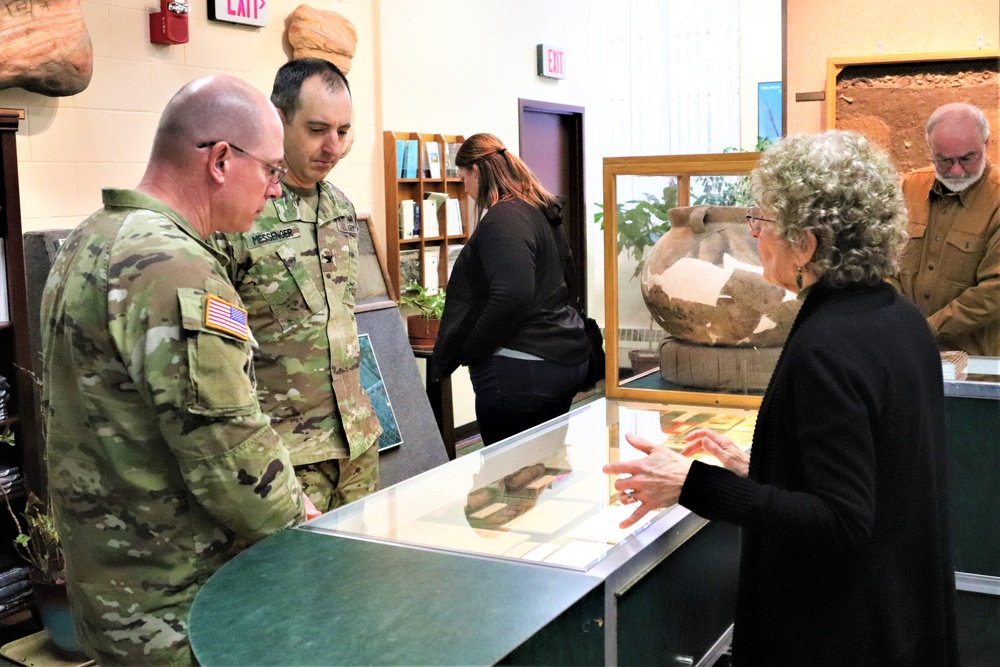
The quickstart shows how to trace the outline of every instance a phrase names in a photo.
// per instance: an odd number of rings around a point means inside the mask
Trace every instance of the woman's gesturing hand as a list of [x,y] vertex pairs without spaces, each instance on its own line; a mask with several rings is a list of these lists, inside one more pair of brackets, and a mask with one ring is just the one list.
[[602,470],[607,474],[630,475],[616,480],[614,486],[619,492],[619,499],[623,504],[640,503],[635,511],[619,525],[623,529],[634,524],[650,511],[658,508],[667,507],[676,503],[685,480],[692,461],[664,446],[659,445],[630,433],[625,436],[629,444],[648,455],[643,458],[606,464]]
[[725,468],[743,477],[747,477],[749,466],[749,455],[744,452],[731,440],[707,428],[703,428],[691,432],[685,435],[684,439],[689,445],[680,452],[682,456],[692,456],[702,453],[706,453],[716,457]]

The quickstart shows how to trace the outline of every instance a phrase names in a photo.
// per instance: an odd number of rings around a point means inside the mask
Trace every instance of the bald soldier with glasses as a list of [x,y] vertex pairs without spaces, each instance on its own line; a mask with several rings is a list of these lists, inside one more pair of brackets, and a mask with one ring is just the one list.
[[971,355],[1000,357],[1000,174],[985,155],[990,133],[987,117],[980,109],[965,103],[952,103],[941,106],[933,112],[926,126],[926,138],[931,154],[932,165],[912,172],[903,179],[902,187],[909,215],[909,239],[901,261],[899,273],[892,282],[924,312],[941,350],[963,350]]

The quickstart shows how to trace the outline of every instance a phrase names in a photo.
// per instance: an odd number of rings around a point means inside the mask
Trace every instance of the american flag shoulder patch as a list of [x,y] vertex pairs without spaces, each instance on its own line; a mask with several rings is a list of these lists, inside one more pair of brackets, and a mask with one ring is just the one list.
[[208,293],[205,314],[205,323],[206,327],[224,332],[245,340],[249,339],[248,323],[246,310]]

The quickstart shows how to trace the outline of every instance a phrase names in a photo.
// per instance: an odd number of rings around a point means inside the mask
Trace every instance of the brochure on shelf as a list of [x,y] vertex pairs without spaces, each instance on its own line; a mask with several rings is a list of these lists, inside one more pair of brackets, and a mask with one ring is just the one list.
[[464,234],[459,200],[455,198],[448,198],[445,204],[445,227],[448,236],[460,236]]
[[399,207],[399,230],[400,238],[405,239],[415,238],[418,234],[415,225],[415,202],[407,199],[400,202]]
[[396,139],[396,157],[397,161],[396,176],[398,178],[402,178],[404,174],[404,164],[406,144],[406,140],[400,139]]
[[405,156],[404,159],[404,169],[403,178],[417,178],[417,174],[419,158],[419,144],[416,139],[406,140]]
[[426,160],[425,171],[425,176],[434,179],[441,179],[441,165],[439,145],[435,142],[427,142],[425,145]]
[[421,203],[421,227],[423,236],[438,236],[440,232],[436,225],[438,218],[438,200],[434,198],[425,198]]

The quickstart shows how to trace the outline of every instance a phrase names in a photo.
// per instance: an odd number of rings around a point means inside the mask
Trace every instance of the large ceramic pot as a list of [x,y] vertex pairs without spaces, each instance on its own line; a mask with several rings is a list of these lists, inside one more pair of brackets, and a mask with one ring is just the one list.
[[652,316],[669,335],[660,342],[659,355],[660,373],[668,381],[682,386],[727,391],[760,391],[765,388],[800,305],[794,294],[765,280],[757,251],[757,241],[750,235],[745,216],[750,210],[742,207],[701,206],[677,208],[667,211],[672,228],[657,241],[644,264],[641,276],[641,287],[645,303]]
[[72,615],[70,609],[65,583],[50,583],[42,580],[36,570],[30,570],[29,577],[36,600],[44,629],[60,655],[68,660],[79,662],[87,662],[87,657],[83,652],[75,632]]
[[668,213],[672,228],[657,241],[645,262],[641,275],[641,288],[646,305],[656,321],[672,336],[683,341],[704,345],[777,347],[783,344],[800,304],[792,293],[765,281],[757,252],[757,241],[750,235],[745,217],[750,209],[739,207],[702,206],[671,209]]

